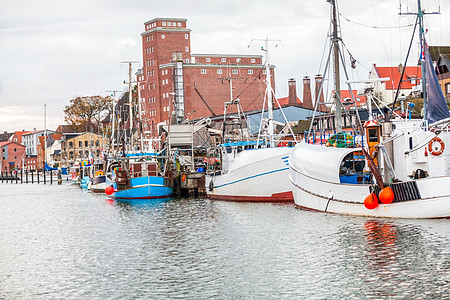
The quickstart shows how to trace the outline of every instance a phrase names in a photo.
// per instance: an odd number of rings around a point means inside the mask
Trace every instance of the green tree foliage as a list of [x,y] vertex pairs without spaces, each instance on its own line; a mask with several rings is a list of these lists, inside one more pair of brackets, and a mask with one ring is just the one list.
[[86,96],[82,97],[77,97],[70,100],[70,105],[66,106],[64,110],[65,116],[65,120],[70,127],[74,129],[74,131],[82,131],[99,132],[100,121],[110,113],[112,106],[113,100],[110,96],[105,97],[99,96]]

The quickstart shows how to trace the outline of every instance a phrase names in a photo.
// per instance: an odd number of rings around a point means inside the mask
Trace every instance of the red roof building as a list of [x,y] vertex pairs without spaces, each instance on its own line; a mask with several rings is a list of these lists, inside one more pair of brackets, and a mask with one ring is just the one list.
[[[356,90],[352,90],[350,94],[350,90],[341,90],[341,102],[345,105],[352,105],[353,107],[353,100],[354,100],[357,107],[361,107],[366,105],[367,101],[367,97],[364,95],[358,95],[358,93]],[[352,100],[352,96],[353,94],[353,98]]]
[[24,130],[20,131],[15,131],[10,140],[18,143],[22,144],[22,135],[29,133],[31,133],[31,131],[27,131]]
[[369,79],[384,78],[389,78],[387,81],[374,83],[375,96],[379,97],[386,103],[390,103],[394,100],[396,92],[400,82],[400,77],[404,69],[404,75],[401,81],[401,85],[399,91],[400,95],[408,96],[412,94],[420,96],[421,88],[421,66],[412,66],[404,68],[401,64],[396,67],[379,67],[374,64],[369,74]]

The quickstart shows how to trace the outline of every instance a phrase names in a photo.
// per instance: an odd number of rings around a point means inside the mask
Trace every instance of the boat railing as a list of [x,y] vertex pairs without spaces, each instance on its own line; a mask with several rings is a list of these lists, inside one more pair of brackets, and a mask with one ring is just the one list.
[[[337,131],[329,132],[325,132],[321,133],[311,132],[311,137],[312,138],[308,139],[308,132],[306,131],[304,135],[304,139],[306,143],[312,144],[327,145],[327,142],[334,136],[339,137],[339,136]],[[364,143],[365,139],[365,136],[352,131],[344,131],[339,133],[339,134],[344,133],[352,137],[353,138],[349,140],[345,140],[346,147],[348,148],[365,147]]]

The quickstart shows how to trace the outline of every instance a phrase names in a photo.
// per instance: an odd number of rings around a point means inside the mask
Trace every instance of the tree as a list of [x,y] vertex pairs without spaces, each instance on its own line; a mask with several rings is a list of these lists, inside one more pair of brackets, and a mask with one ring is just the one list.
[[113,100],[110,96],[105,97],[99,96],[86,96],[82,97],[77,97],[71,100],[70,101],[70,105],[66,106],[64,110],[65,116],[65,120],[69,126],[75,129],[76,128],[80,131],[98,132],[100,123],[101,120],[110,113],[112,106]]

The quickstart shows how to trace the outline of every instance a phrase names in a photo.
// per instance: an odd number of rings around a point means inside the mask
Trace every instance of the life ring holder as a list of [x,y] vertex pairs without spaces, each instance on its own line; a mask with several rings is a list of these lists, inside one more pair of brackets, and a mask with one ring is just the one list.
[[[445,145],[443,141],[438,137],[433,137],[428,144],[428,149],[431,154],[435,156],[439,156],[443,154],[445,147]],[[436,148],[432,148],[435,143],[439,143],[439,150],[436,146]]]

